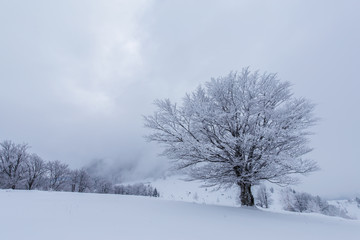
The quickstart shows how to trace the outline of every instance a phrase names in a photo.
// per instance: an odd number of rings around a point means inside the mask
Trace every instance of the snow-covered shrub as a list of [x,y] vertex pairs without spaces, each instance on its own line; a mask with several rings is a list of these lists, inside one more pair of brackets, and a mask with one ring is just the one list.
[[281,191],[281,201],[284,210],[296,212],[314,212],[319,213],[330,216],[337,216],[345,218],[349,218],[346,211],[339,208],[333,205],[327,204],[329,203],[318,196],[314,196],[310,194],[302,192],[295,192],[292,188],[287,188]]
[[289,211],[295,211],[294,204],[295,201],[294,198],[295,191],[290,188],[286,188],[281,190],[281,197],[280,199],[283,209]]
[[332,205],[328,205],[324,212],[322,213],[329,216],[337,216],[345,218],[351,218],[347,215],[347,211],[336,206]]
[[294,196],[294,201],[293,205],[296,212],[309,212],[308,205],[311,200],[312,200],[312,196],[310,194],[306,193],[295,193]]

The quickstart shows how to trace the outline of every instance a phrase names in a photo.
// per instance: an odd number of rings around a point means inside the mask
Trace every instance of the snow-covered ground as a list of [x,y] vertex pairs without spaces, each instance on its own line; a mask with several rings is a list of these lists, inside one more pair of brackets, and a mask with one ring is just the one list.
[[336,206],[345,211],[350,218],[356,219],[360,220],[360,203],[356,202],[355,199],[351,199],[349,200],[333,200],[329,201],[328,200],[329,204]]
[[200,187],[204,183],[200,181],[185,181],[186,177],[177,175],[173,175],[167,177],[144,181],[145,184],[149,184],[154,187],[159,191],[161,198],[168,200],[172,200],[189,202],[205,204],[215,205],[230,206],[240,206],[239,197],[239,190],[235,187],[231,189],[220,189],[208,187]]
[[204,239],[208,240],[217,239],[293,239],[360,239],[360,221],[324,216],[316,214],[278,213],[263,211],[259,209],[209,205],[167,200],[157,198],[103,194],[96,194],[80,193],[0,190],[0,240],[17,240],[32,239],[36,240],[49,239],[60,240],[82,239],[86,240],[99,239],[109,240],[114,239],[140,239],[173,240]]
[[[145,184],[150,184],[151,186],[156,187],[160,194],[161,199],[183,201],[204,204],[210,204],[226,206],[240,206],[239,199],[239,189],[235,186],[230,189],[224,189],[204,188],[201,187],[202,183],[201,181],[184,181],[185,177],[183,176],[172,175],[162,178],[144,181]],[[360,220],[360,204],[353,200],[333,200],[327,202],[330,204],[340,208],[351,218]],[[271,185],[267,188],[273,187],[274,191],[271,195],[272,203],[267,211],[280,212],[284,212],[281,200],[281,192],[283,188],[276,185]],[[256,185],[253,189],[253,191],[255,198],[258,187]]]

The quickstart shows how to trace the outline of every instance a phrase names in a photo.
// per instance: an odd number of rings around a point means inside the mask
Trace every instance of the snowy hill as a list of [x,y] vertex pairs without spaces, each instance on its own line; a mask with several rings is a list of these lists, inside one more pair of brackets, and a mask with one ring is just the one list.
[[348,216],[354,219],[359,219],[360,221],[360,202],[358,198],[356,202],[356,199],[351,199],[349,200],[337,200],[327,201],[331,204],[338,207],[346,212]]
[[[184,181],[185,176],[169,176],[162,178],[144,181],[143,182],[157,188],[160,193],[160,197],[167,200],[172,200],[190,202],[204,204],[227,206],[240,206],[239,199],[239,190],[236,186],[230,189],[217,189],[209,187],[205,188],[201,188],[202,182],[200,181]],[[360,219],[360,204],[354,200],[336,200],[328,201],[328,204],[335,206],[342,210],[347,216],[353,219]],[[272,203],[266,211],[281,212],[285,212],[283,209],[283,205],[281,202],[281,191],[284,189],[272,184],[271,187],[275,190],[271,195]],[[256,197],[256,193],[259,187],[255,186],[253,189],[254,196]]]
[[22,191],[0,190],[0,233],[1,239],[10,240],[34,239],[39,240],[47,239],[60,240],[84,239],[88,240],[97,239],[124,239],[129,240],[134,239],[179,240],[204,239],[208,240],[249,238],[254,239],[319,239],[359,239],[360,233],[360,221],[329,217],[316,214],[278,213],[268,212],[252,208],[245,208],[207,205],[165,200],[156,198],[105,194],[97,194],[57,192]]

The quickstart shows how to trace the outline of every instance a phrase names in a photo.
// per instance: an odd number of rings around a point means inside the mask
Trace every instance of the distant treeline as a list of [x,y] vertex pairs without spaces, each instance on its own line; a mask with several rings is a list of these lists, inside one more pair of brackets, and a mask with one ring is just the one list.
[[140,184],[123,186],[115,183],[95,173],[89,174],[86,168],[76,169],[70,169],[68,165],[59,161],[46,161],[36,154],[28,152],[29,146],[26,144],[17,144],[8,140],[0,143],[0,188],[7,189],[26,189],[31,190],[33,189],[49,191],[89,192],[96,193],[108,193],[150,196],[159,197],[158,190],[153,188],[149,185]]
[[114,186],[114,193],[117,194],[128,195],[132,195],[149,196],[158,197],[160,196],[158,190],[150,185],[146,185],[142,183],[135,183],[137,184],[129,185],[118,185]]

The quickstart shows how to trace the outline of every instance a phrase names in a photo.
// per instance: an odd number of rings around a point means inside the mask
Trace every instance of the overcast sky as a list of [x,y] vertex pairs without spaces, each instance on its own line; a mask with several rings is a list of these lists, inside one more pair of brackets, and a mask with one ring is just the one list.
[[80,167],[94,159],[106,159],[114,164],[134,163],[134,176],[145,176],[154,171],[160,171],[167,161],[156,156],[161,151],[157,146],[145,142],[142,115],[149,115],[154,109],[152,102],[158,98],[169,98],[178,102],[183,96],[211,78],[220,76],[248,65],[251,69],[278,73],[279,78],[291,82],[296,96],[304,96],[317,104],[316,115],[322,119],[313,130],[316,134],[311,139],[311,145],[315,150],[307,156],[318,162],[322,170],[307,177],[297,188],[315,194],[331,197],[350,196],[360,193],[360,107],[359,80],[360,60],[360,1],[303,1],[258,1],[254,0],[242,1],[160,1],[73,1],[20,0],[14,1],[0,0],[0,140],[10,139],[16,142],[25,142],[32,146],[31,150],[47,160],[59,160],[67,163],[72,167]]

